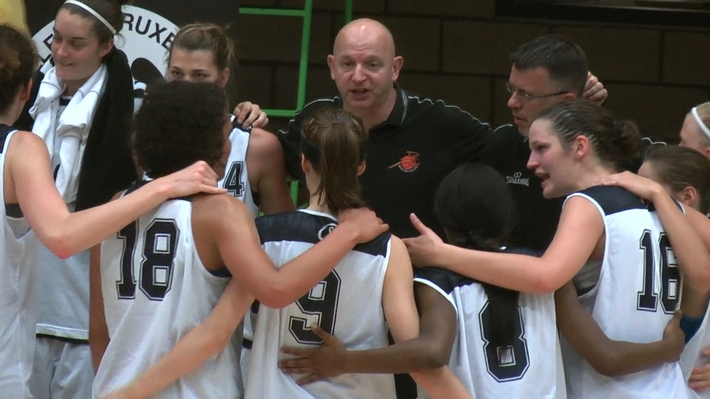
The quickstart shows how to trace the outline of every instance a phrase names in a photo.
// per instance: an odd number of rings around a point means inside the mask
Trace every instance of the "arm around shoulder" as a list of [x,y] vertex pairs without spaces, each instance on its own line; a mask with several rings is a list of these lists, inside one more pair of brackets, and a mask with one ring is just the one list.
[[578,353],[599,373],[606,376],[620,376],[647,369],[666,362],[671,362],[678,359],[684,347],[684,334],[679,326],[680,317],[679,313],[670,321],[664,333],[664,338],[660,341],[643,344],[612,340],[608,338],[596,321],[579,302],[574,285],[570,282],[555,292],[555,299],[558,328]]
[[368,241],[375,237],[368,235],[374,232],[382,233],[387,227],[372,214],[358,217],[344,221],[320,242],[302,254],[277,269],[262,248],[253,220],[243,203],[226,195],[216,196],[202,197],[193,202],[193,227],[200,230],[199,238],[205,247],[214,249],[211,253],[214,258],[222,260],[233,276],[241,281],[260,302],[272,308],[279,308],[287,305],[304,295],[316,284],[324,278],[351,249],[364,238]]
[[435,265],[468,277],[513,290],[530,293],[551,293],[573,278],[589,258],[603,232],[603,221],[595,206],[585,199],[574,197],[568,200],[564,206],[556,234],[550,246],[541,258],[524,255],[477,251],[446,244],[432,231],[421,223],[419,219],[412,215],[412,222],[422,235],[404,240],[415,264],[422,265]]

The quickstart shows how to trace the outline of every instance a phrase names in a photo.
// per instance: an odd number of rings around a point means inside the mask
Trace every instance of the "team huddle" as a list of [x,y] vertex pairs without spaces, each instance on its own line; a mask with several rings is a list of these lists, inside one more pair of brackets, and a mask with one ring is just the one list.
[[[168,52],[165,80],[149,85],[140,104],[134,104],[130,66],[113,41],[123,28],[122,0],[66,0],[53,21],[52,68],[41,74],[32,40],[8,25],[0,25],[0,165],[4,220],[0,235],[0,396],[4,398],[583,398],[710,398],[710,328],[706,317],[710,284],[710,102],[691,108],[681,128],[679,147],[644,138],[634,122],[619,120],[601,104],[609,93],[588,69],[583,49],[563,37],[551,35],[535,38],[514,51],[507,89],[514,123],[494,129],[457,107],[406,91],[396,83],[403,64],[388,28],[375,20],[357,19],[338,32],[328,64],[339,95],[309,102],[278,135],[263,130],[269,119],[256,104],[244,102],[230,113],[226,89],[234,59],[233,44],[221,26],[194,22],[179,29]],[[300,181],[302,207],[296,209],[287,180]]]

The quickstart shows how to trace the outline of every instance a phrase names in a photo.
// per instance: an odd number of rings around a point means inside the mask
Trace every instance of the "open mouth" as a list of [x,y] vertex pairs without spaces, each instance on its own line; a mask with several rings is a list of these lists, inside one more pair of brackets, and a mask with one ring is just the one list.
[[542,182],[544,184],[549,178],[550,177],[549,174],[548,174],[541,172],[536,171],[535,174]]

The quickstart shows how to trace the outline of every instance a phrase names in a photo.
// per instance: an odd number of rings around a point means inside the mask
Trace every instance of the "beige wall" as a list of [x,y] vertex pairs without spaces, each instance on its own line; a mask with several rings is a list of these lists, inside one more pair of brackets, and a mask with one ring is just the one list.
[[[590,68],[608,87],[610,95],[606,105],[620,117],[636,120],[647,133],[654,137],[675,140],[684,115],[692,105],[710,100],[710,30],[633,27],[494,20],[494,0],[354,0],[355,17],[370,17],[385,23],[393,32],[399,53],[405,60],[401,83],[409,91],[441,98],[468,110],[481,119],[496,125],[511,122],[505,102],[509,96],[503,87],[510,69],[508,54],[524,42],[544,33],[563,34],[580,44],[587,54]],[[238,24],[238,50],[241,65],[236,72],[238,100],[247,99],[269,108],[291,108],[295,106],[301,22],[300,18],[250,16],[242,15]],[[307,99],[335,93],[335,87],[330,79],[325,60],[330,51],[334,37],[343,22],[343,0],[314,0]],[[242,0],[242,6],[302,7],[302,0]],[[271,130],[283,126],[283,121],[273,120]]]

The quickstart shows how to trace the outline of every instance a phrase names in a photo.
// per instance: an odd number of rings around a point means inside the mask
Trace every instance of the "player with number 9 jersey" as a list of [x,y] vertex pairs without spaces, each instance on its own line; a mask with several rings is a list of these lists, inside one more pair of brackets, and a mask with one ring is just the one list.
[[[311,331],[310,324],[317,323],[324,330],[339,337],[353,350],[387,346],[387,327],[382,302],[382,294],[391,251],[391,235],[387,233],[369,243],[358,246],[339,263],[334,270],[308,293],[297,301],[281,309],[274,309],[261,305],[253,306],[247,317],[252,322],[253,334],[245,331],[242,355],[245,398],[307,398],[316,397],[351,398],[395,398],[393,375],[371,374],[346,374],[331,380],[299,386],[293,381],[300,376],[289,376],[278,368],[277,361],[288,356],[279,353],[282,346],[299,347],[311,347],[322,344],[322,340]],[[327,214],[306,209],[294,212],[262,217],[255,221],[264,250],[278,266],[303,252],[323,238],[337,224],[337,220]]]

